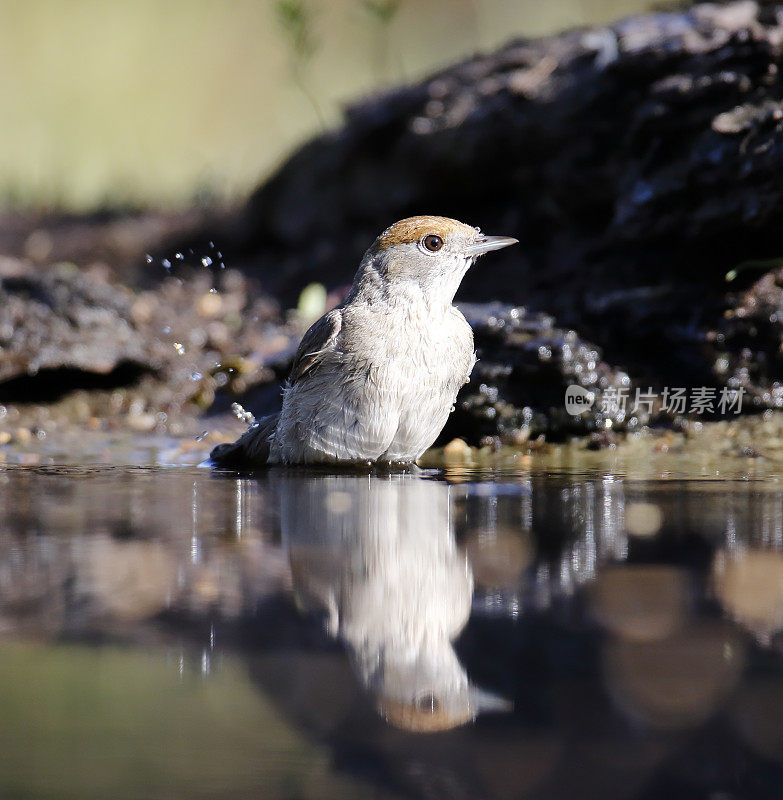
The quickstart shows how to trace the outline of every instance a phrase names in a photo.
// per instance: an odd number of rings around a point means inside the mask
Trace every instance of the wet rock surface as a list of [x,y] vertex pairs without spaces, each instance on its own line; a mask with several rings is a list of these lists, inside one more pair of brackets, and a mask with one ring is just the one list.
[[753,407],[770,408],[782,408],[783,403],[783,269],[779,267],[765,274],[748,289],[731,296],[729,305],[720,323],[708,336],[714,373],[725,381],[745,387]]
[[296,327],[283,325],[277,304],[265,297],[241,274],[228,271],[216,276],[203,273],[163,280],[156,289],[136,292],[108,280],[105,268],[80,270],[72,265],[58,265],[42,271],[22,262],[6,258],[0,267],[0,424],[18,437],[31,429],[42,435],[63,425],[86,424],[94,429],[124,427],[138,431],[191,429],[203,411],[213,405],[217,390],[224,388],[243,393],[248,386],[274,381],[277,376],[266,364],[279,351],[287,351],[297,333]]
[[82,273],[66,266],[36,275],[19,262],[9,260],[0,265],[0,343],[3,355],[0,365],[0,399],[25,399],[37,392],[58,394],[53,373],[59,371],[87,376],[107,376],[107,383],[122,382],[122,377],[110,378],[114,371],[127,371],[130,383],[132,371],[138,373],[155,369],[146,351],[142,334],[132,323],[129,312],[133,296],[128,291],[109,285],[99,274]]
[[[547,440],[557,440],[569,435],[579,435],[607,429],[632,429],[649,421],[651,414],[645,407],[633,410],[633,395],[625,410],[610,400],[607,390],[631,394],[632,384],[628,374],[602,361],[600,348],[580,338],[576,331],[557,328],[550,316],[498,303],[485,304],[462,304],[461,309],[474,330],[478,360],[468,384],[461,390],[453,413],[441,437],[442,442],[459,435],[475,444],[486,437],[499,437],[502,441],[519,444],[543,434]],[[584,412],[573,416],[567,412],[564,400],[567,386],[577,385],[591,394],[591,402]]]

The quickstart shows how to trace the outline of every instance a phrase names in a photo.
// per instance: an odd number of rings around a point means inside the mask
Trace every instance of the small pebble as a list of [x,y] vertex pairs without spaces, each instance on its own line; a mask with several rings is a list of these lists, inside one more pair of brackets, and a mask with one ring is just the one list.
[[462,439],[456,438],[447,444],[444,448],[444,457],[450,460],[466,459],[470,458],[472,452],[470,446]]

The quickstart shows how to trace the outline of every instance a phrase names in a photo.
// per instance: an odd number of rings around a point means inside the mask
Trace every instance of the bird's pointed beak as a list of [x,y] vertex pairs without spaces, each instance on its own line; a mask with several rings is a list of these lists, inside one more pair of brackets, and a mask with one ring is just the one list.
[[482,689],[476,686],[470,686],[470,699],[471,707],[475,715],[482,713],[510,713],[513,709],[513,703],[507,699],[503,697]]
[[488,252],[504,248],[519,243],[516,238],[501,236],[490,236],[480,235],[475,241],[466,248],[466,253],[470,256],[476,257]]

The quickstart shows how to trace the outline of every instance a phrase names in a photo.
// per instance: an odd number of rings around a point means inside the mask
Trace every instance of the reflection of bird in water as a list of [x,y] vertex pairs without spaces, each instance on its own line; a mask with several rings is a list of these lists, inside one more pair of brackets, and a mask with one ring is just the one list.
[[363,684],[377,699],[380,712],[395,726],[419,732],[449,729],[472,720],[480,710],[502,710],[507,703],[471,685],[451,643],[469,620],[473,579],[466,558],[456,550],[449,514],[449,495],[447,486],[409,476],[375,477],[322,477],[284,483],[281,525],[290,556],[295,589],[300,602],[326,610],[328,630],[350,648]]

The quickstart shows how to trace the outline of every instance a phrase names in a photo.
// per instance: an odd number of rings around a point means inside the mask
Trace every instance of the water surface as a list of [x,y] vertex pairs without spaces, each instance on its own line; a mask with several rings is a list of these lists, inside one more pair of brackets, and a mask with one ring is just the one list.
[[597,471],[481,474],[468,470],[381,475],[272,470],[242,477],[194,468],[7,467],[0,474],[0,797],[7,798],[608,798],[779,798],[783,779],[783,486],[776,479],[645,480]]

